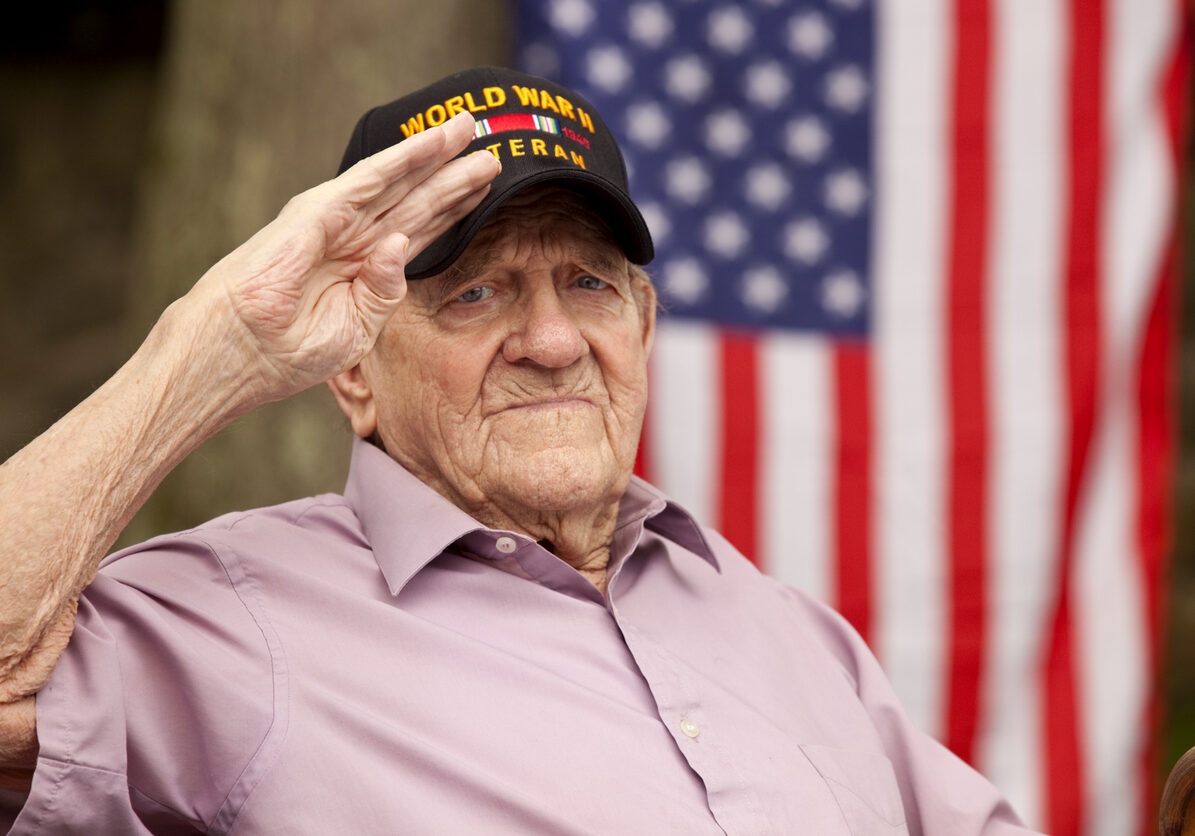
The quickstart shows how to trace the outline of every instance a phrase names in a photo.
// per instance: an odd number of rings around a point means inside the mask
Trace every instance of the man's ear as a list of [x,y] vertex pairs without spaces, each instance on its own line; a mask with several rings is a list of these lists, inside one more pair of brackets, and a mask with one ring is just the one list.
[[377,417],[376,406],[372,391],[362,371],[362,366],[358,365],[333,377],[327,383],[342,411],[350,420],[354,433],[363,438],[369,437],[377,428]]
[[632,272],[632,291],[635,296],[643,326],[642,339],[646,354],[650,354],[653,342],[657,311],[659,303],[655,288],[650,279],[641,268],[637,268],[636,272]]

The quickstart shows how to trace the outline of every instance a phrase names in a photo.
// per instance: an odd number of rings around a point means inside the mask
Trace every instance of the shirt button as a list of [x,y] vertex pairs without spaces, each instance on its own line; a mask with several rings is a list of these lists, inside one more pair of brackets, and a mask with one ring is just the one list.
[[495,545],[498,551],[504,554],[511,554],[516,550],[517,544],[515,540],[508,536],[502,536],[496,539]]
[[693,721],[687,718],[681,720],[680,725],[680,729],[684,735],[692,739],[698,738],[699,730],[699,726]]

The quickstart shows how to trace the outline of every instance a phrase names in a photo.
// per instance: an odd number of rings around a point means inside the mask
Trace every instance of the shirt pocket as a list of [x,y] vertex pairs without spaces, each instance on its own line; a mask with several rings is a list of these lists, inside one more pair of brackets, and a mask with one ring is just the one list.
[[880,752],[807,744],[800,747],[804,754],[829,787],[841,811],[850,833],[859,836],[866,834],[908,834],[905,813],[894,771],[890,761]]

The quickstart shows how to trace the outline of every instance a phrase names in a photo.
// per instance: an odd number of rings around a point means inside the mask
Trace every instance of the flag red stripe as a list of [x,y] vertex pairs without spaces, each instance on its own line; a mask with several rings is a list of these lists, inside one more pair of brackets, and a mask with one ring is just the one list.
[[841,343],[833,349],[836,428],[838,433],[833,481],[836,607],[850,622],[866,641],[872,638],[873,600],[872,532],[873,518],[872,452],[873,438],[872,374],[870,353],[865,344]]
[[1077,664],[1070,584],[1075,561],[1076,524],[1080,490],[1089,465],[1100,391],[1102,324],[1100,314],[1099,218],[1104,193],[1103,78],[1104,4],[1072,0],[1068,8],[1072,43],[1069,59],[1068,148],[1068,185],[1065,248],[1064,350],[1066,410],[1070,428],[1061,523],[1060,549],[1057,561],[1057,602],[1048,642],[1045,677],[1044,758],[1048,786],[1046,812],[1047,830],[1057,836],[1076,836],[1083,832],[1084,773],[1079,738],[1081,726],[1076,688]]
[[722,426],[719,463],[721,476],[717,481],[720,493],[717,506],[719,530],[751,561],[757,561],[760,553],[757,542],[757,514],[762,506],[758,497],[759,415],[760,405],[758,359],[758,343],[752,335],[724,331],[720,336]]
[[991,16],[988,0],[956,0],[952,117],[951,200],[946,309],[948,315],[946,369],[949,390],[947,499],[949,508],[948,571],[948,670],[945,707],[945,744],[966,761],[972,762],[982,690],[980,680],[985,648],[989,413],[987,399],[988,340],[986,319],[988,258],[989,156],[988,126]]
[[[1165,610],[1162,585],[1165,576],[1164,563],[1170,543],[1172,522],[1169,495],[1176,455],[1175,384],[1178,285],[1178,231],[1172,226],[1169,233],[1154,302],[1149,313],[1140,362],[1141,375],[1138,384],[1139,437],[1138,464],[1139,497],[1138,542],[1146,599],[1148,670],[1154,677],[1142,729],[1146,729],[1139,766],[1141,819],[1138,832],[1143,836],[1156,832],[1155,814],[1161,788],[1156,768],[1162,712],[1155,684],[1163,653]],[[1192,44],[1191,21],[1184,0],[1174,0],[1176,18],[1183,22],[1172,63],[1162,80],[1160,102],[1165,114],[1176,184],[1186,183],[1185,139],[1188,125]]]
[[1149,314],[1141,357],[1137,396],[1138,420],[1138,524],[1137,541],[1145,599],[1146,670],[1151,674],[1145,717],[1141,718],[1143,751],[1140,766],[1140,803],[1144,816],[1139,833],[1143,835],[1154,833],[1158,793],[1154,780],[1160,714],[1155,684],[1163,638],[1161,592],[1164,559],[1169,541],[1168,489],[1175,452],[1174,430],[1171,419],[1174,404],[1171,375],[1174,365],[1174,298],[1177,281],[1176,262],[1172,245],[1158,282],[1157,292]]

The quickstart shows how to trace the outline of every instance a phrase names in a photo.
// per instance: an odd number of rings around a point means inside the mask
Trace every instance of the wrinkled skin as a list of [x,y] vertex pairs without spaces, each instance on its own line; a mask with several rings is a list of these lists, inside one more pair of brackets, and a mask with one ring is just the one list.
[[333,389],[358,435],[378,434],[388,453],[423,481],[488,526],[514,530],[552,543],[555,552],[601,588],[619,499],[629,482],[647,396],[647,360],[654,328],[655,294],[645,273],[629,264],[601,222],[573,192],[540,188],[509,201],[475,239],[454,267],[435,277],[409,284],[408,294],[361,365],[333,380]]

